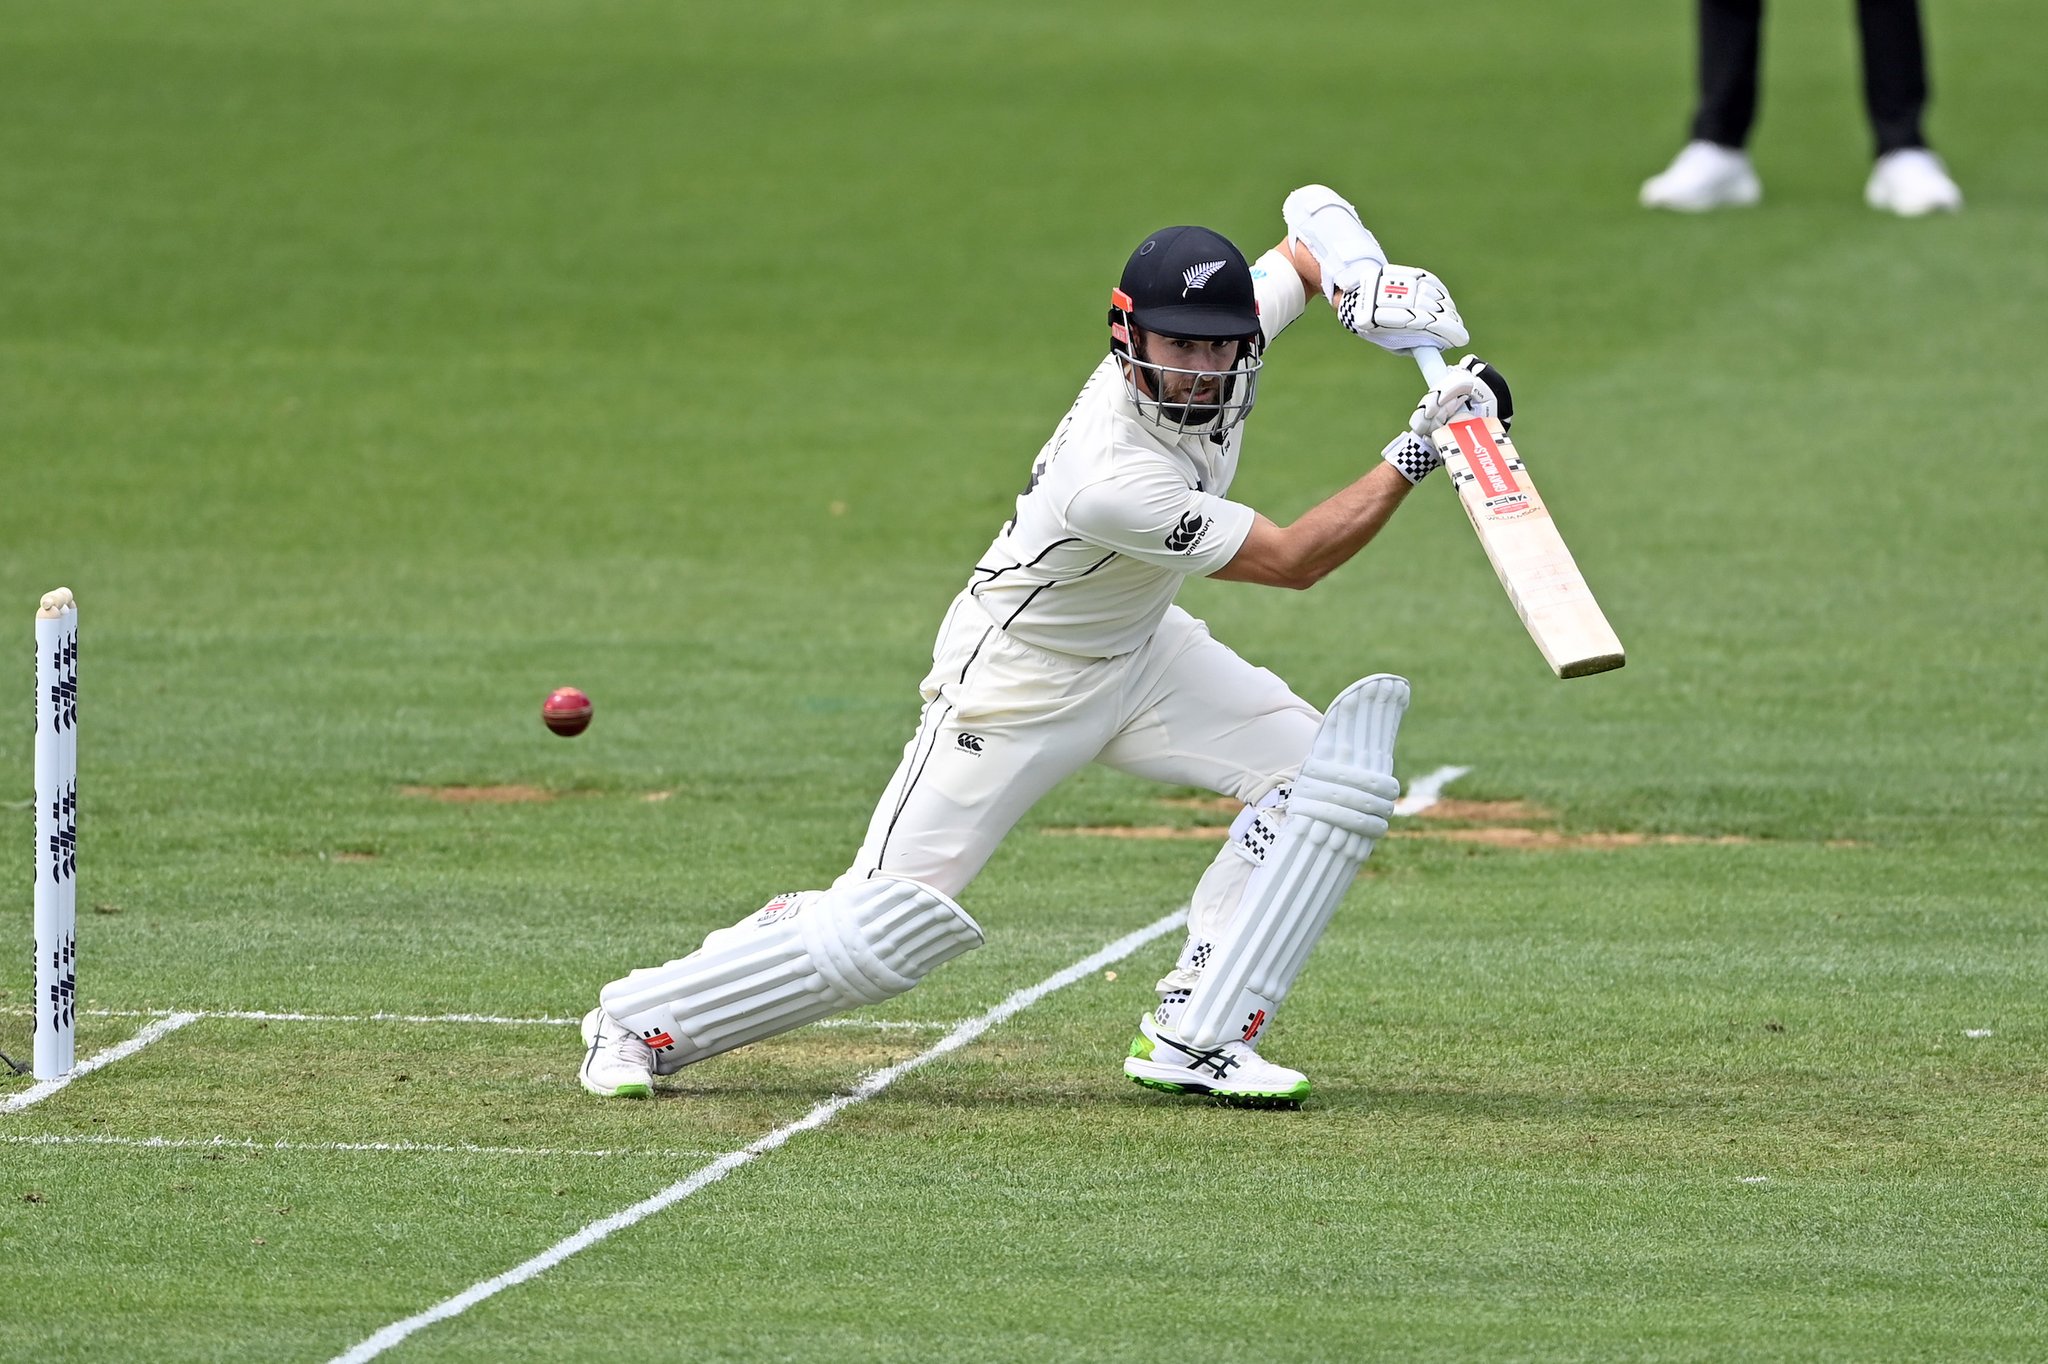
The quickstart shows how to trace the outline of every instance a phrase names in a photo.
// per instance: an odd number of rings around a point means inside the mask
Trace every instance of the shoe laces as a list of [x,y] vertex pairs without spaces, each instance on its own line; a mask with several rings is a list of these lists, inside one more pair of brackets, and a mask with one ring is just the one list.
[[653,1054],[651,1047],[633,1031],[607,1016],[600,1017],[594,1048],[608,1058],[644,1068],[652,1066]]

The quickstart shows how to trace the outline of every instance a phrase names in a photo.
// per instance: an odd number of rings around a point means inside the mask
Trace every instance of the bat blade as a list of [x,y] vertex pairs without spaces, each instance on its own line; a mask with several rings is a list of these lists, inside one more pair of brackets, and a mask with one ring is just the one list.
[[1625,650],[1592,593],[1505,429],[1494,418],[1466,417],[1439,428],[1432,435],[1462,505],[1502,585],[1527,631],[1558,678],[1573,678],[1613,670],[1626,664]]

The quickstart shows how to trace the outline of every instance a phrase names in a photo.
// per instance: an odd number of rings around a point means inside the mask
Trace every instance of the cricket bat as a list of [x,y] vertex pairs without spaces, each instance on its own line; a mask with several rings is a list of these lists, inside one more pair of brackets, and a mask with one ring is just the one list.
[[[1558,679],[1573,678],[1621,668],[1626,662],[1624,649],[1577,566],[1506,430],[1493,418],[1465,416],[1436,429],[1432,437],[1462,505],[1502,585],[1534,642]],[[1448,372],[1440,350],[1419,348],[1411,354],[1432,386]]]

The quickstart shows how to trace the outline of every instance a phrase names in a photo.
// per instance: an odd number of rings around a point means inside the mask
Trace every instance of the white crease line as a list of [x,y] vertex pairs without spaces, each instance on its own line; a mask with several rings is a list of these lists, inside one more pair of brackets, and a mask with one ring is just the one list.
[[1440,798],[1444,787],[1471,771],[1470,766],[1444,766],[1412,781],[1407,791],[1393,806],[1395,816],[1410,816],[1418,814],[1434,805]]
[[[442,1023],[517,1026],[574,1026],[580,1023],[579,1017],[517,1017],[459,1013],[432,1015],[411,1015],[383,1012],[367,1014],[328,1014],[288,1011],[242,1010],[103,1009],[80,1009],[80,1016],[123,1018],[165,1018],[183,1015],[196,1019],[222,1019],[246,1021],[293,1021],[339,1023],[392,1022],[434,1024]],[[938,1030],[955,1026],[954,1022],[935,1020],[875,1020],[855,1018],[833,1018],[811,1025],[820,1027],[890,1031]],[[0,1012],[27,1013],[27,1008]]]
[[695,1193],[781,1145],[799,1133],[824,1126],[844,1110],[877,1095],[904,1076],[939,1057],[968,1045],[983,1033],[1054,992],[1087,977],[1185,923],[1185,907],[1115,941],[1034,986],[1022,989],[979,1017],[960,1023],[930,1048],[905,1061],[871,1073],[852,1090],[818,1105],[802,1118],[773,1131],[739,1151],[729,1153],[647,1199],[590,1224],[536,1256],[491,1279],[485,1280],[415,1315],[386,1326],[333,1360],[330,1364],[363,1364],[432,1323],[453,1317],[496,1294],[531,1279],[573,1255]]
[[387,1012],[363,1014],[333,1014],[290,1011],[250,1010],[84,1009],[80,1014],[101,1017],[162,1017],[186,1012],[198,1018],[250,1021],[289,1021],[345,1023],[376,1022],[485,1024],[515,1026],[564,1026],[577,1024],[580,1019],[568,1017],[517,1017],[462,1013],[431,1015],[411,1015]]
[[285,1011],[248,1010],[244,1011],[201,1011],[204,1017],[251,1021],[363,1022],[451,1023],[517,1026],[560,1026],[577,1024],[580,1019],[563,1017],[517,1017],[456,1013],[436,1015],[408,1015],[385,1012],[356,1015],[335,1015]]
[[58,1134],[0,1134],[0,1144],[32,1146],[101,1146],[143,1149],[189,1150],[233,1149],[250,1151],[408,1153],[507,1156],[678,1159],[700,1159],[717,1153],[697,1150],[585,1149],[498,1147],[462,1143],[436,1144],[407,1141],[383,1142],[301,1142],[282,1140],[267,1142],[218,1136],[207,1138],[126,1137],[108,1134]]
[[126,1057],[164,1036],[197,1020],[202,1015],[191,1012],[179,1012],[160,1018],[146,1025],[128,1040],[88,1057],[63,1076],[41,1081],[27,1089],[0,1099],[0,1113],[16,1112],[49,1097],[82,1076]]

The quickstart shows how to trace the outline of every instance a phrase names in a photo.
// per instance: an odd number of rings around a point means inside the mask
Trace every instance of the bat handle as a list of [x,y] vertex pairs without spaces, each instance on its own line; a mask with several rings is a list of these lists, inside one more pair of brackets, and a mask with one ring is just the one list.
[[1418,366],[1427,384],[1434,386],[1447,374],[1448,368],[1440,349],[1424,347],[1407,352]]
[[[1420,370],[1427,384],[1434,388],[1448,373],[1448,367],[1441,350],[1431,347],[1422,347],[1407,352]],[[1460,410],[1469,413],[1469,406]]]

